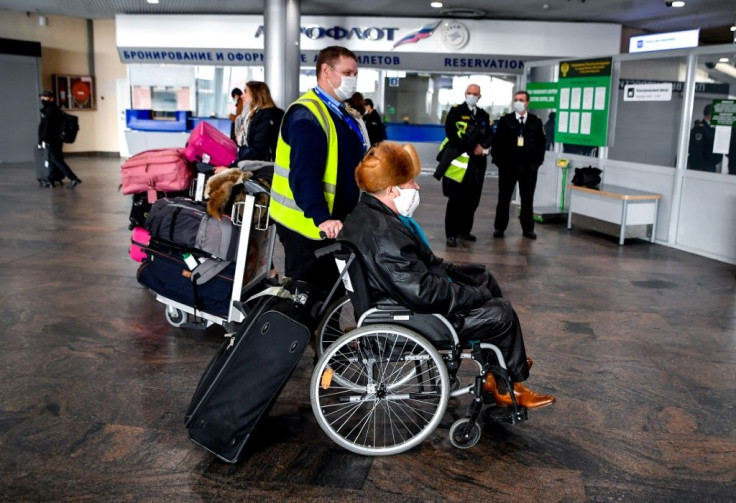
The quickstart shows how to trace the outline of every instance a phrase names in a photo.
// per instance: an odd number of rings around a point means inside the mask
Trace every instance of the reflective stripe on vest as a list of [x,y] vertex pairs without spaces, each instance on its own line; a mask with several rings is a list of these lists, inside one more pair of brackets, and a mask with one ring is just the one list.
[[462,182],[467,171],[469,160],[469,155],[466,153],[464,153],[452,160],[450,165],[445,172],[444,176],[453,180],[459,183]]
[[[320,240],[319,229],[311,218],[307,218],[294,199],[289,182],[291,146],[284,141],[280,132],[277,145],[274,171],[269,208],[271,218],[286,227],[310,239]],[[291,106],[298,104],[304,106],[314,115],[326,134],[328,147],[326,164],[323,179],[323,193],[331,214],[333,208],[337,181],[338,148],[337,133],[327,107],[311,89],[294,102]]]

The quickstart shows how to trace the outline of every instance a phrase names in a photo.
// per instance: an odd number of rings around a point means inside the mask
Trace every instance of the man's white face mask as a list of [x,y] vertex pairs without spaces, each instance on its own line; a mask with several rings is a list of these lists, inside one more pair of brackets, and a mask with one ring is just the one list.
[[340,101],[344,101],[352,97],[355,92],[357,88],[357,76],[345,76],[341,76],[341,81],[340,86],[336,88],[329,82]]
[[411,217],[418,206],[420,202],[419,192],[417,189],[409,188],[404,189],[397,187],[400,195],[393,200],[399,214],[405,217]]

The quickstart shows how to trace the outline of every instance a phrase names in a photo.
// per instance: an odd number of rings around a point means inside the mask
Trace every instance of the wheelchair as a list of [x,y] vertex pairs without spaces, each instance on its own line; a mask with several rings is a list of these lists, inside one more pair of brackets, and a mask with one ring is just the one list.
[[[450,398],[469,394],[473,396],[467,415],[452,424],[449,434],[452,446],[465,449],[474,446],[481,438],[481,411],[484,418],[516,424],[527,420],[527,410],[517,404],[513,392],[511,407],[497,407],[495,402],[484,410],[483,382],[489,372],[512,389],[504,358],[496,345],[477,341],[460,341],[454,324],[442,314],[419,314],[394,303],[370,305],[365,272],[360,255],[350,242],[339,241],[317,251],[318,257],[333,254],[340,270],[340,277],[328,295],[326,314],[318,330],[318,350],[320,357],[314,369],[310,384],[310,402],[320,428],[338,445],[357,454],[372,456],[394,455],[409,450],[430,436],[443,418]],[[461,386],[459,371],[465,360],[476,369],[471,382]],[[348,295],[329,304],[342,281]]]

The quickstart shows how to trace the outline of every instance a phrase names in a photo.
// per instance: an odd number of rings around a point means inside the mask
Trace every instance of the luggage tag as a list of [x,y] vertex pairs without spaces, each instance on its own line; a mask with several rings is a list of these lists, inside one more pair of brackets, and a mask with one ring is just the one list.
[[193,270],[198,264],[198,262],[195,257],[188,253],[187,253],[183,255],[183,259],[185,263],[190,270]]
[[517,139],[517,147],[523,147],[524,145],[524,137],[522,136],[518,136]]
[[147,199],[148,203],[152,204],[156,202],[158,198],[157,191],[152,188],[147,190]]

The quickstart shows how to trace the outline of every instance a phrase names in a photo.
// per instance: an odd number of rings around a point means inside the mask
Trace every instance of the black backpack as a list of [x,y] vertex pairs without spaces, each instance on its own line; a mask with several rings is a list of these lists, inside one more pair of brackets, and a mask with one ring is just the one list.
[[76,139],[77,134],[79,130],[78,117],[64,112],[62,112],[61,126],[60,131],[60,140],[64,143],[73,143]]
[[599,186],[602,180],[601,176],[602,172],[599,168],[595,168],[591,166],[580,168],[575,168],[575,173],[572,182],[573,185],[591,188],[595,188]]

